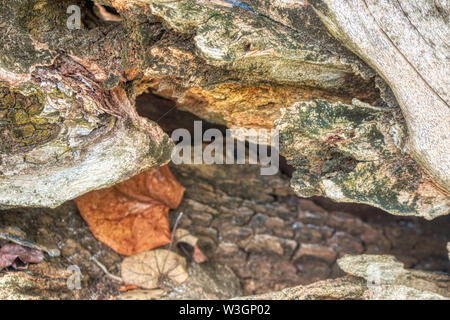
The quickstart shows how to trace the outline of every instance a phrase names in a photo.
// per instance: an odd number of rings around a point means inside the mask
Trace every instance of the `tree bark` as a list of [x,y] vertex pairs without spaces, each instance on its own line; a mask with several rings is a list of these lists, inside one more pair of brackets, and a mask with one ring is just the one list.
[[450,36],[449,9],[447,2],[422,0],[409,1],[369,0],[338,1],[330,0],[311,2],[319,16],[334,36],[376,70],[391,87],[399,103],[408,128],[408,149],[416,161],[446,190],[450,190],[450,94],[448,90],[450,86],[449,48],[447,40]]
[[[449,8],[420,1],[413,5],[368,1],[276,1],[252,0],[244,2],[221,0],[184,1],[104,0],[93,1],[1,0],[0,5],[0,93],[2,98],[0,106],[1,157],[0,170],[0,205],[4,207],[19,206],[55,206],[91,190],[113,185],[150,167],[167,163],[173,145],[157,124],[138,115],[134,107],[136,96],[148,91],[173,101],[177,107],[194,113],[204,119],[233,128],[280,128],[282,153],[296,169],[292,185],[301,196],[325,195],[336,200],[368,203],[395,214],[423,216],[430,219],[449,212],[449,130],[447,48],[439,39],[445,39],[447,28],[444,21]],[[68,8],[77,4],[81,13],[80,29],[68,28]],[[324,128],[316,112],[328,112],[338,118],[329,120]],[[305,151],[296,147],[306,144],[310,147]],[[420,55],[410,48],[420,47]],[[423,16],[429,12],[433,13],[428,19]],[[437,24],[436,32],[429,31]]]

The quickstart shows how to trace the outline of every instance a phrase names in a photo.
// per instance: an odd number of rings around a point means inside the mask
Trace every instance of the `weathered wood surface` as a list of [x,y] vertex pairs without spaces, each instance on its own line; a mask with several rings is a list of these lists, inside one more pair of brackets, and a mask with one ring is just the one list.
[[447,1],[435,0],[312,0],[311,3],[322,20],[332,34],[351,50],[359,56],[378,72],[391,87],[400,105],[408,127],[408,148],[412,155],[443,188],[450,190],[450,61],[449,41],[450,37],[450,8]]
[[336,279],[317,282],[307,286],[300,286],[260,295],[246,297],[237,299],[260,300],[322,300],[326,299],[341,300],[449,300],[449,289],[450,279],[448,275],[444,274],[423,272],[423,271],[405,269],[403,264],[392,256],[386,255],[358,255],[352,256],[348,255],[338,259],[338,266],[349,275]]
[[[249,0],[244,2],[223,0],[133,0],[99,0],[94,3],[78,0],[2,0],[0,4],[0,141],[0,206],[55,206],[88,191],[112,185],[149,167],[161,165],[169,160],[172,143],[156,124],[136,113],[135,102],[137,95],[148,91],[206,120],[234,128],[273,129],[275,121],[281,130],[281,152],[297,170],[291,184],[300,196],[324,195],[339,201],[364,202],[396,214],[417,215],[430,219],[449,212],[448,182],[449,168],[449,118],[447,102],[448,73],[445,40],[447,24],[429,27],[445,18],[446,8],[426,18],[422,16],[430,6],[403,8],[418,14],[410,14],[408,20],[386,2],[366,2],[363,11],[361,1],[335,1]],[[81,24],[79,29],[69,29],[67,8],[78,4],[81,15]],[[379,12],[381,5],[387,6],[384,12],[393,17],[391,22],[369,10]],[[373,66],[394,89],[397,101],[386,83],[363,60]],[[423,53],[405,50],[411,44],[424,46]],[[321,111],[339,116],[321,122]],[[333,38],[319,18],[325,22],[337,39]],[[296,122],[285,116],[296,113]],[[387,24],[386,31],[378,27]],[[409,31],[409,23],[416,28]],[[417,30],[425,34],[421,39]]]

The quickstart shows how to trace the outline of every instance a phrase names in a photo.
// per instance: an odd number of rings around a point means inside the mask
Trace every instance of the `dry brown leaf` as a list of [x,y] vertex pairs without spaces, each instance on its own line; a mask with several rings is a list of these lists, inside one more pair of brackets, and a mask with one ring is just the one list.
[[164,204],[170,208],[174,209],[180,205],[185,189],[178,183],[168,167],[169,166],[162,166],[162,167],[150,169],[130,179],[115,185],[116,189],[125,195],[129,197],[143,202],[156,200]]
[[133,285],[146,289],[153,289],[158,288],[160,278],[163,276],[179,284],[180,284],[187,280],[188,276],[186,269],[186,260],[179,255],[171,251],[162,249],[158,249],[150,251],[143,252],[133,256],[125,258],[122,263],[121,272],[122,278],[126,284]]
[[168,214],[169,208],[178,206],[181,201],[184,189],[175,179],[167,167],[151,169],[113,187],[90,192],[76,199],[75,201],[82,216],[88,224],[91,231],[96,238],[110,247],[117,252],[124,255],[132,255],[170,243],[170,231]]
[[124,255],[130,255],[164,245],[170,242],[170,235],[168,214],[169,208],[155,201],[146,203],[133,200],[125,196],[113,188],[109,188],[91,192],[75,200],[82,216],[88,224],[91,231],[96,238],[110,247],[117,252]]
[[205,255],[197,245],[195,245],[194,248],[193,258],[194,262],[198,263],[202,263],[207,261],[207,257]]
[[183,242],[181,243],[186,243],[193,247],[196,246],[197,242],[198,242],[198,238],[194,236],[187,230],[182,228],[178,228],[175,232],[174,239],[175,237],[175,242],[178,243]]
[[[38,263],[42,261],[44,257],[42,252],[38,250],[29,248],[23,247],[17,244],[5,244],[0,250],[0,270],[11,266],[15,269],[26,269],[28,263]],[[25,265],[22,266],[18,264],[18,260]]]
[[204,262],[208,259],[197,245],[198,241],[198,238],[192,235],[188,230],[180,228],[178,228],[175,232],[175,241],[177,244],[180,243],[185,243],[191,246],[194,250],[192,255],[192,259],[197,263],[202,263]]

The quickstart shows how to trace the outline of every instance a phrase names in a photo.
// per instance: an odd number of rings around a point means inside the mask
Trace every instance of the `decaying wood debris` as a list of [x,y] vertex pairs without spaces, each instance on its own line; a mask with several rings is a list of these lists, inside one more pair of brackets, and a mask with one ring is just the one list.
[[[137,115],[134,107],[135,97],[146,90],[176,102],[176,106],[194,113],[206,120],[232,127],[259,128],[280,128],[282,136],[282,152],[297,169],[292,187],[302,196],[323,195],[336,200],[367,203],[395,214],[423,216],[429,219],[449,212],[449,128],[447,48],[445,42],[448,23],[444,17],[447,7],[425,1],[404,7],[383,2],[346,1],[272,2],[253,0],[241,5],[220,1],[122,1],[118,0],[76,1],[81,13],[79,28],[69,28],[67,9],[75,1],[15,0],[1,2],[2,34],[0,56],[2,152],[0,202],[3,207],[24,206],[54,206],[94,189],[110,186],[144,170],[167,162],[173,145],[157,124]],[[282,116],[300,107],[308,109],[293,123]],[[312,155],[306,155],[290,144],[312,142]],[[317,122],[322,112],[329,112],[334,122],[325,124]]]
[[[124,258],[102,242],[96,240],[78,212],[75,203],[71,201],[55,209],[43,208],[20,208],[0,212],[0,225],[19,227],[30,241],[49,248],[60,247],[61,255],[51,259],[47,254],[42,262],[29,265],[27,272],[4,270],[0,273],[0,299],[176,299],[225,299],[276,292],[290,287],[307,286],[304,292],[314,294],[316,288],[334,282],[334,298],[361,298],[367,283],[363,278],[345,277],[346,273],[337,265],[344,255],[393,255],[404,264],[404,269],[418,269],[442,274],[450,271],[447,249],[449,216],[439,217],[432,221],[416,218],[393,216],[367,207],[351,213],[343,208],[320,206],[312,201],[298,198],[289,186],[289,179],[283,175],[259,176],[257,166],[184,165],[171,168],[178,181],[187,188],[180,207],[170,213],[172,226],[180,211],[184,212],[177,230],[189,230],[190,234],[198,239],[197,244],[207,257],[207,261],[199,264],[194,261],[191,251],[185,251],[174,245],[171,249],[186,258],[189,277],[183,284],[161,283],[158,291],[136,288],[120,293],[123,284],[114,279],[121,276],[121,269]],[[80,290],[69,290],[67,282],[75,274],[70,267],[76,265],[81,269]],[[94,260],[98,260],[113,277],[107,276]],[[344,293],[352,288],[359,288],[348,296]],[[443,278],[435,273],[430,273],[437,280]],[[325,297],[315,294],[316,298]]]
[[[408,269],[425,265],[425,257],[400,257],[405,266],[387,254],[399,255],[406,247],[395,248],[396,237],[408,233],[384,226],[379,232],[363,219],[350,217],[344,212],[330,213],[299,197],[325,197],[340,202],[366,204],[405,218],[441,219],[450,212],[450,126],[449,5],[446,1],[332,0],[248,0],[244,1],[174,0],[0,0],[0,207],[6,216],[28,207],[26,217],[36,212],[44,214],[39,232],[51,234],[47,227],[65,207],[67,220],[76,223],[73,198],[96,237],[121,254],[129,256],[170,242],[168,207],[185,213],[179,225],[197,237],[204,265],[187,259],[189,278],[178,292],[162,285],[153,292],[130,292],[129,297],[188,298],[223,298],[262,293],[258,298],[426,298],[433,299],[448,298],[448,277]],[[176,166],[172,169],[187,189],[187,199],[181,202],[184,190],[167,171],[160,182],[152,173],[167,170],[174,144],[157,119],[151,120],[136,110],[136,98],[147,93],[213,124],[230,128],[279,129],[281,154],[293,169],[289,190],[280,175],[255,179],[252,169]],[[8,291],[0,292],[0,298],[21,298],[22,287],[32,288],[28,299],[40,291],[42,298],[53,298],[50,288],[59,287],[68,298],[91,297],[118,298],[108,280],[97,280],[103,273],[92,261],[92,255],[104,254],[108,269],[118,275],[119,256],[103,247],[92,253],[93,239],[63,239],[59,234],[52,246],[61,249],[62,257],[56,257],[53,264],[36,257],[26,258],[27,249],[5,243],[1,250],[14,252],[1,266],[16,266],[17,257],[24,262],[39,262],[29,266],[31,273],[0,276],[0,283],[14,283]],[[72,262],[87,270],[95,287],[75,294],[64,290],[68,267]],[[387,283],[382,295],[368,287],[367,269],[380,264],[398,271],[394,283]],[[215,269],[232,284],[227,288],[214,279],[210,287],[203,285]],[[432,240],[423,247],[436,249],[435,256],[442,257],[442,245],[450,239],[439,239],[439,249]],[[43,280],[31,272],[55,274],[54,280]],[[277,263],[284,263],[279,274],[272,272]],[[251,265],[262,274],[246,274]],[[112,206],[120,213],[110,221]],[[422,236],[415,221],[410,229]],[[262,255],[267,258],[265,267],[257,259]],[[193,293],[190,288],[203,286],[204,290]],[[135,223],[143,216],[149,225]],[[430,270],[448,271],[440,265]],[[259,279],[270,280],[268,284],[259,283]],[[415,249],[421,246],[416,238]]]
[[92,191],[76,199],[75,201],[82,216],[88,224],[95,237],[109,246],[119,253],[125,255],[132,255],[158,247],[169,243],[171,239],[169,224],[169,208],[175,209],[182,200],[184,189],[175,179],[167,166],[152,168],[112,187],[99,190]]

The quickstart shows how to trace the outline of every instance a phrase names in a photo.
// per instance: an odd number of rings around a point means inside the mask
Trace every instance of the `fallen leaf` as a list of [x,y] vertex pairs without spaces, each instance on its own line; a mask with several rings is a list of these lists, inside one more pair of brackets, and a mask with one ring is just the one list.
[[167,166],[157,168],[153,168],[113,187],[90,192],[74,200],[83,218],[87,223],[94,236],[117,252],[124,255],[132,255],[170,243],[169,208],[176,208],[182,200],[184,189],[175,179]]
[[[38,263],[42,261],[44,257],[42,252],[38,250],[23,247],[17,244],[6,244],[0,248],[0,270],[11,266],[16,269],[26,269],[28,263]],[[18,260],[25,265],[21,267],[18,263]]]
[[182,228],[178,228],[175,232],[174,239],[175,237],[175,242],[178,243],[183,242],[181,243],[186,243],[193,247],[197,244],[198,240],[198,238],[194,236],[187,230]]
[[201,263],[206,262],[207,258],[198,246],[197,244],[198,242],[198,238],[192,235],[188,230],[180,228],[178,228],[175,232],[175,241],[178,245],[178,243],[183,243],[187,244],[192,247],[193,247],[192,259],[197,263]]
[[170,235],[168,214],[169,208],[155,201],[146,203],[132,200],[112,188],[92,192],[81,197],[76,200],[77,205],[83,218],[88,224],[91,231],[96,238],[110,247],[117,252],[124,255],[131,255],[143,251],[167,244],[170,240]]
[[116,189],[125,195],[133,199],[144,202],[151,201],[157,201],[173,209],[175,209],[181,202],[185,189],[178,183],[168,167],[169,166],[163,166],[158,168],[154,168],[137,175],[130,179],[115,185],[115,189]]
[[162,249],[155,250],[144,252],[128,257],[123,260],[121,270],[122,278],[126,284],[133,285],[146,289],[154,289],[159,287],[159,281],[161,277],[165,277],[176,283],[180,284],[188,279],[188,274],[186,270],[186,260],[182,257],[174,252]]
[[193,258],[194,262],[198,263],[202,263],[207,261],[207,258],[197,245],[193,247],[195,248],[194,249]]

